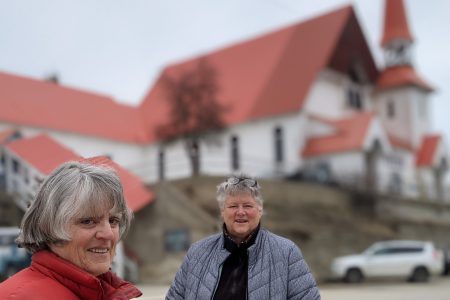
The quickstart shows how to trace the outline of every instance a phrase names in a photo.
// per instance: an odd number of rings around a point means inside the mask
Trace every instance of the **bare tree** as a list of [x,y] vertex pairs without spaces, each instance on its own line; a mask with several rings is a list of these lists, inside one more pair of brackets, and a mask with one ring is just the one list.
[[160,125],[156,130],[157,136],[167,142],[177,139],[182,139],[190,161],[193,175],[198,175],[200,171],[200,165],[199,161],[200,153],[199,145],[200,141],[204,141],[208,143],[213,143],[216,141],[210,133],[220,131],[225,125],[223,115],[228,109],[225,105],[219,103],[218,98],[219,87],[217,81],[217,72],[205,59],[201,59],[194,69],[187,71],[176,76],[171,77],[166,74],[163,75],[162,79],[167,95],[166,99],[170,108],[170,114],[169,121],[165,124]]

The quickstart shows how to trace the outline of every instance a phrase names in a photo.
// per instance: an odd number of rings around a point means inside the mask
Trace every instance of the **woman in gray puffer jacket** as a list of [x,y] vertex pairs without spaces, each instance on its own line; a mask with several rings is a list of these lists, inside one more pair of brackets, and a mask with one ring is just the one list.
[[238,300],[242,299],[269,300],[282,299],[320,300],[319,290],[306,262],[303,258],[300,249],[291,241],[259,227],[262,214],[263,203],[258,182],[254,178],[244,175],[230,177],[218,186],[217,196],[224,224],[222,233],[211,236],[192,245],[187,254],[167,294],[166,299],[203,299],[224,300],[229,299]]

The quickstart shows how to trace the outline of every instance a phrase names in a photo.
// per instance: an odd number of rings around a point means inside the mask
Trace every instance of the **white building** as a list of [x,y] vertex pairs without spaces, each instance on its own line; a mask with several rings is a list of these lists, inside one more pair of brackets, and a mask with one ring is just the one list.
[[447,151],[441,135],[430,133],[430,94],[433,88],[415,72],[411,56],[413,41],[402,0],[386,0],[385,23],[381,45],[385,53],[385,66],[380,69],[376,65],[353,9],[349,6],[184,62],[168,66],[138,107],[122,105],[107,97],[63,87],[50,82],[44,82],[0,73],[0,130],[17,129],[26,137],[45,132],[67,147],[84,156],[107,155],[148,182],[190,176],[192,172],[189,160],[181,140],[167,143],[158,138],[157,129],[171,120],[163,76],[175,78],[194,68],[202,61],[206,61],[218,74],[219,102],[230,109],[224,113],[225,130],[214,134],[220,143],[213,145],[201,142],[198,146],[198,167],[201,174],[222,175],[241,171],[262,177],[278,177],[300,173],[305,177],[357,186],[370,187],[375,190],[399,193],[408,196],[443,199],[443,180],[448,164]]

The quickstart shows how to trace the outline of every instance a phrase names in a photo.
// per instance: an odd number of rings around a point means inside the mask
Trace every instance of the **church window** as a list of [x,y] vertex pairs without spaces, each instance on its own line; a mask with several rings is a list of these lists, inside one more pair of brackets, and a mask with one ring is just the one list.
[[159,180],[164,180],[165,178],[165,153],[163,149],[160,149],[158,155],[158,172]]
[[237,170],[240,168],[239,149],[239,138],[236,136],[232,136],[231,139],[231,156],[232,170],[236,171]]
[[388,118],[394,118],[395,116],[395,104],[393,100],[391,99],[390,98],[387,102],[387,114]]
[[362,110],[363,108],[361,96],[360,92],[357,88],[353,87],[350,87],[347,92],[347,99],[349,107],[359,110]]
[[281,127],[276,127],[274,131],[275,154],[275,161],[278,163],[280,163],[284,161],[284,154],[283,135],[283,131]]
[[13,159],[12,162],[13,167],[13,171],[15,174],[19,174],[20,173],[20,169],[21,165],[20,165],[19,161],[18,161],[15,159]]

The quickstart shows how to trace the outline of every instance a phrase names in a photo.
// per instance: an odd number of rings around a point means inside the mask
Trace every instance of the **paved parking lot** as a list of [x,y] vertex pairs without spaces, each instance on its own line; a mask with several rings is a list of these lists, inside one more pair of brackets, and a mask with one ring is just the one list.
[[[353,285],[343,284],[323,284],[319,286],[323,300],[346,300],[353,299],[376,300],[382,299],[385,300],[421,300],[425,299],[432,300],[450,300],[450,276],[442,277],[433,278],[430,282],[426,283],[414,284],[400,281],[390,282],[373,282]],[[164,299],[168,286],[139,285],[144,294],[139,300],[159,300]]]
[[426,283],[411,283],[399,281],[391,282],[373,282],[354,285],[342,284],[327,284],[320,287],[322,298],[324,300],[346,300],[350,299],[379,300],[421,300],[425,299],[432,300],[446,300],[450,299],[450,277],[437,277]]

